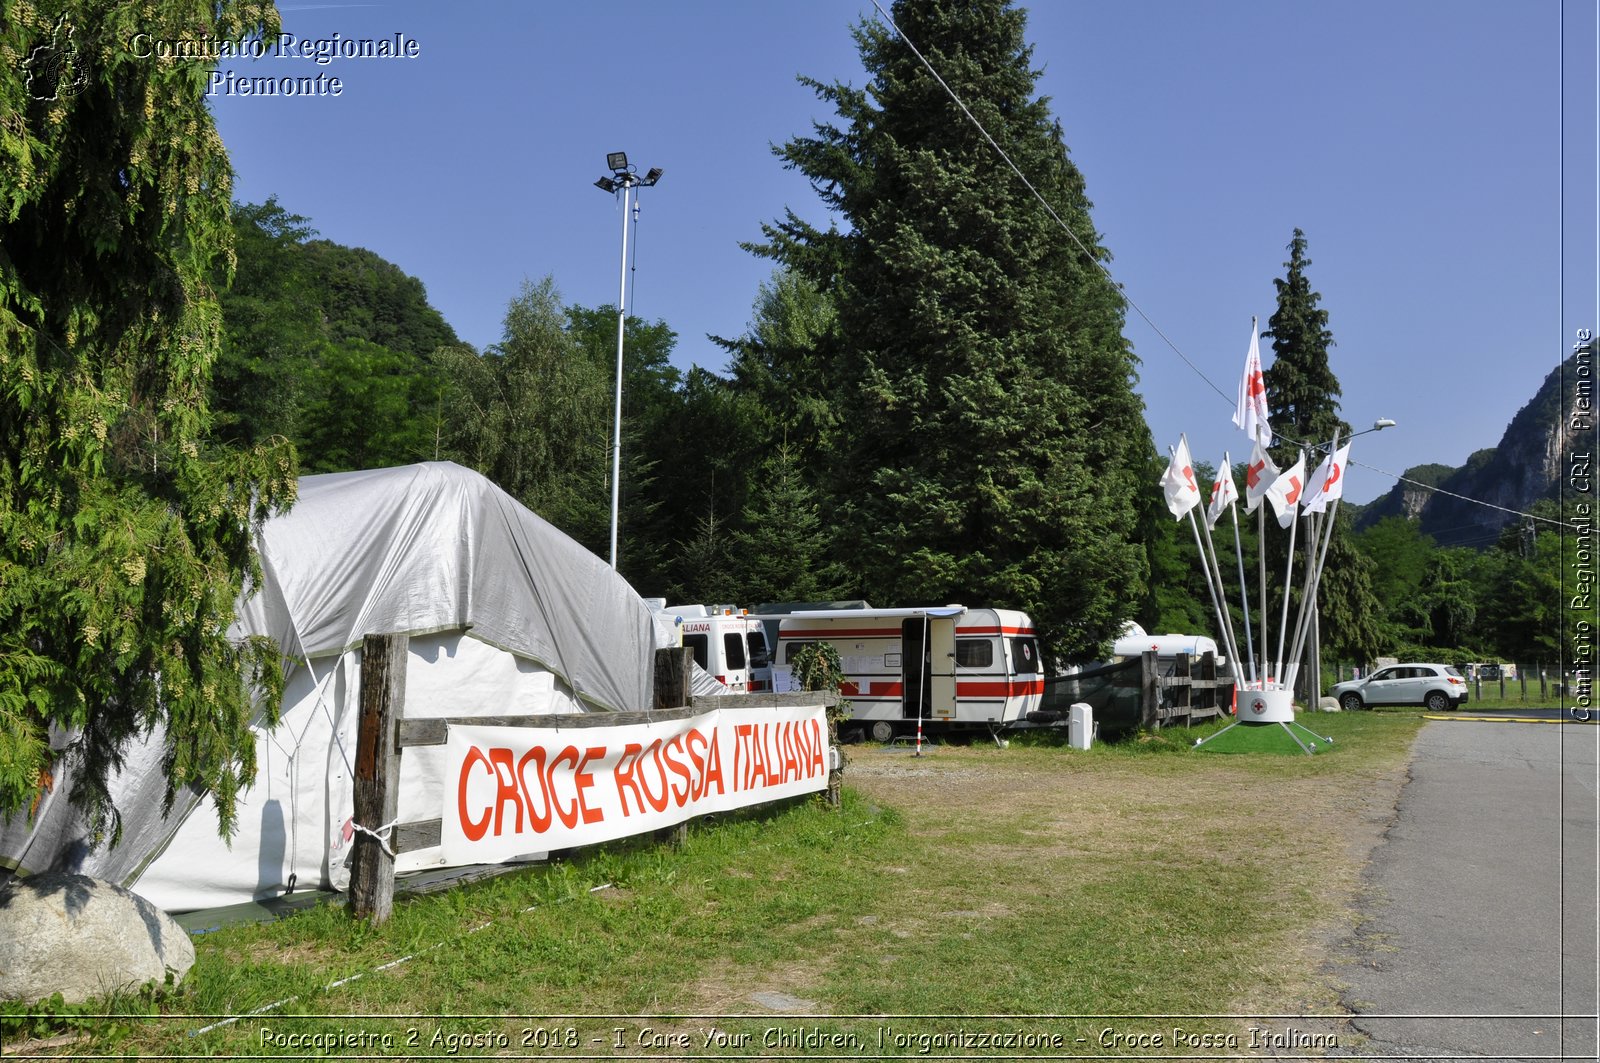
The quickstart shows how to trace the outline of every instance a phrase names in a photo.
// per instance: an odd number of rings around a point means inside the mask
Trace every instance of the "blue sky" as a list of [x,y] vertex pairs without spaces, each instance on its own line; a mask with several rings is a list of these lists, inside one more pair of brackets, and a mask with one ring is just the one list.
[[[1127,333],[1142,361],[1139,390],[1162,448],[1186,431],[1198,461],[1246,457],[1245,439],[1229,422],[1253,314],[1267,321],[1293,228],[1306,230],[1313,283],[1329,313],[1344,418],[1360,429],[1385,416],[1399,425],[1356,441],[1347,496],[1363,503],[1392,487],[1392,474],[1424,461],[1460,465],[1476,449],[1496,445],[1508,422],[1570,348],[1575,329],[1597,326],[1595,5],[1577,0],[1299,3],[1051,0],[1030,6],[1028,40],[1074,159],[1084,174],[1116,280],[1210,384],[1131,310]],[[788,206],[822,224],[827,218],[804,178],[782,169],[769,147],[833,117],[796,76],[864,83],[850,25],[876,15],[871,0],[548,3],[280,3],[285,31],[303,39],[404,37],[416,41],[415,59],[265,58],[237,66],[241,76],[338,76],[339,97],[212,97],[236,173],[235,198],[259,202],[272,194],[329,239],[375,250],[418,278],[461,338],[481,348],[499,339],[505,306],[525,280],[552,275],[569,303],[616,303],[621,206],[592,185],[611,150],[666,175],[643,194],[631,311],[678,331],[677,362],[723,370],[726,357],[705,336],[741,334],[771,264],[739,249]]]

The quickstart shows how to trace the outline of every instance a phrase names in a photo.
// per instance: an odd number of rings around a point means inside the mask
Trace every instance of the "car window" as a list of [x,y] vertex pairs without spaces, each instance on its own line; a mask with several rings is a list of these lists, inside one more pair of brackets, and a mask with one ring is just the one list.
[[1446,675],[1457,677],[1461,677],[1461,673],[1453,666],[1444,666],[1444,671]]
[[727,667],[731,670],[743,670],[746,666],[745,642],[737,632],[726,632],[723,637],[724,647],[724,656]]
[[764,634],[759,631],[748,631],[746,636],[749,655],[750,667],[760,669],[768,667],[769,663],[768,650]]
[[1397,678],[1396,673],[1398,669],[1390,668],[1385,668],[1376,672],[1370,677],[1372,681],[1377,681]]
[[709,636],[703,633],[684,635],[683,644],[692,649],[695,662],[701,668],[706,670],[709,666],[708,659]]

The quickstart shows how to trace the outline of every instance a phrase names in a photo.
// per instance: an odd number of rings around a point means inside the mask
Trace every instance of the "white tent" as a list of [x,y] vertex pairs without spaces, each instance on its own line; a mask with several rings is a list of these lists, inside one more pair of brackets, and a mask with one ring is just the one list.
[[[281,717],[275,728],[257,730],[258,777],[238,800],[238,829],[230,840],[219,839],[213,804],[182,793],[171,816],[162,817],[159,741],[134,748],[112,785],[125,834],[115,849],[91,850],[65,796],[72,780],[62,775],[31,826],[22,815],[0,823],[0,865],[30,873],[50,869],[72,870],[119,882],[170,911],[188,910],[276,896],[292,888],[343,888],[347,885],[361,642],[366,634],[407,633],[410,637],[405,710],[407,718],[540,714],[647,708],[651,704],[656,631],[649,607],[610,567],[477,474],[449,462],[304,477],[292,511],[266,523],[259,541],[264,583],[240,602],[236,633],[272,635],[288,659]],[[434,770],[441,749],[409,749],[402,761],[400,822],[438,818],[443,795]],[[437,848],[400,854],[397,872],[438,864]]]

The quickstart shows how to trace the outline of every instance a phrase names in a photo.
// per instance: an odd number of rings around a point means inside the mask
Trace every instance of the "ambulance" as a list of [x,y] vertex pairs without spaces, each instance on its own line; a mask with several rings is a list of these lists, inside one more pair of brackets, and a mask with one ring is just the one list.
[[842,731],[856,730],[882,743],[921,727],[934,730],[987,729],[992,733],[1025,723],[1028,713],[1039,708],[1046,684],[1035,625],[1024,612],[950,605],[930,607],[797,611],[782,617],[778,627],[778,658],[773,672],[781,690],[792,684],[793,657],[806,645],[825,641],[838,651],[845,679],[841,692],[850,702],[849,720],[840,724]]
[[745,610],[728,605],[688,605],[666,606],[663,599],[651,601],[658,627],[675,630],[680,645],[692,648],[696,664],[724,687],[726,693],[759,693],[773,690],[772,669],[766,633],[760,621]]

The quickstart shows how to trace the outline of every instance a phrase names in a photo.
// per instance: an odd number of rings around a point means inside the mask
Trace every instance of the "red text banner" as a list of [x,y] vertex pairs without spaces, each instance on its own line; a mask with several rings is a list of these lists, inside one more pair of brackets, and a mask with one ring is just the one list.
[[447,732],[442,839],[444,865],[491,863],[531,854],[613,840],[677,824],[692,817],[820,791],[827,787],[830,759],[823,706],[761,709],[718,709],[680,720],[591,728],[494,727],[451,724]]

